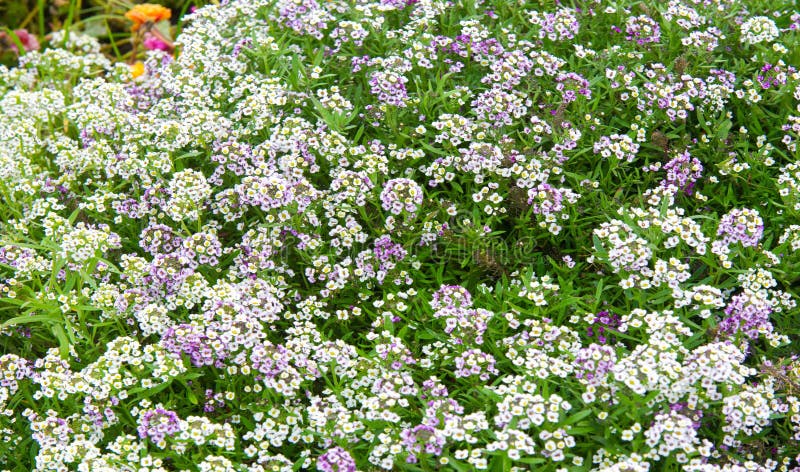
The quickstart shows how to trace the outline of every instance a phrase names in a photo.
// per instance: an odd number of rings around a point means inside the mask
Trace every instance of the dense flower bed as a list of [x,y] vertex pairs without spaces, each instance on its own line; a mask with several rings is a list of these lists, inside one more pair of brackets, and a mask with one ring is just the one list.
[[[95,40],[74,30],[53,35],[50,47],[21,56],[19,68],[0,68],[0,465],[7,470],[152,471],[603,470],[768,471],[800,468],[800,360],[797,356],[800,228],[800,16],[787,1],[675,0],[660,2],[539,2],[408,0],[247,0],[206,7],[188,16],[174,46],[163,36],[136,68],[106,59]],[[170,17],[163,9],[141,7],[129,17],[139,26]]]

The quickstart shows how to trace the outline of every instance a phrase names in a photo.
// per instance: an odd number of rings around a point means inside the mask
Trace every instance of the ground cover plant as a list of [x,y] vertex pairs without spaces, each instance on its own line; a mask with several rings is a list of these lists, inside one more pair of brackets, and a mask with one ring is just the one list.
[[220,2],[181,17],[181,33],[173,40],[157,33],[169,10],[144,4],[128,14],[142,63],[112,60],[79,28],[56,32],[0,75],[0,469],[104,471],[428,471],[437,470],[648,471],[786,471],[800,468],[800,360],[797,355],[800,269],[800,16],[791,1],[688,0],[603,2],[386,0],[251,0]]

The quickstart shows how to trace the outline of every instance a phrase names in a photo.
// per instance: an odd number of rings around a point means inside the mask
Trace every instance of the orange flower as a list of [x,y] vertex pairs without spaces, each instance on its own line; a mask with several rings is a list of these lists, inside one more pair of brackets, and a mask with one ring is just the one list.
[[131,65],[130,66],[130,70],[133,78],[135,79],[144,74],[145,70],[145,67],[143,63],[144,62],[138,61]]
[[154,23],[165,20],[169,20],[171,16],[171,10],[159,5],[145,3],[135,6],[125,14],[125,17],[133,22],[132,31],[138,30],[140,26],[149,22]]

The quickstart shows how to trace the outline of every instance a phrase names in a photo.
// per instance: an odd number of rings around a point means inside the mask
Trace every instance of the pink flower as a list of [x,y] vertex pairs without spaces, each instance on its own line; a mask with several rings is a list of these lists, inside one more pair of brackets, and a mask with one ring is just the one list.
[[[40,49],[40,45],[36,36],[30,33],[25,29],[18,29],[13,31],[14,32],[26,52]],[[18,54],[19,52],[17,45],[15,41],[10,41],[10,49]]]
[[169,51],[172,49],[171,46],[155,35],[149,32],[144,35],[143,46],[148,50],[154,50]]

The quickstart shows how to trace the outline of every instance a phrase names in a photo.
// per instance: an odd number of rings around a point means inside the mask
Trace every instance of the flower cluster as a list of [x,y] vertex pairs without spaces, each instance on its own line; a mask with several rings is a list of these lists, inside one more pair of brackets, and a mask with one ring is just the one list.
[[626,39],[634,41],[640,45],[651,43],[658,43],[661,39],[661,29],[659,24],[649,16],[645,15],[639,15],[639,16],[627,18],[625,31],[627,35]]
[[347,451],[338,446],[330,449],[317,458],[317,462],[316,464],[317,470],[324,472],[354,472],[356,469],[356,465],[354,460]]
[[166,447],[166,443],[165,438],[173,436],[179,432],[181,425],[176,413],[162,408],[156,408],[158,409],[148,410],[141,414],[140,425],[138,429],[139,437],[143,439],[148,438],[155,443],[158,447],[162,449]]
[[762,16],[748,18],[748,19],[741,24],[740,31],[742,43],[752,45],[764,42],[772,42],[780,36],[780,31],[772,19]]
[[604,158],[614,157],[618,160],[622,161],[631,162],[635,159],[639,149],[639,144],[635,143],[629,136],[624,135],[613,134],[609,136],[602,136],[594,145],[593,150],[595,154],[599,154]]
[[472,302],[470,293],[460,286],[442,286],[433,296],[431,307],[435,310],[433,316],[445,320],[444,332],[453,336],[456,343],[461,344],[482,344],[484,334],[488,328],[488,322],[495,315],[490,311],[480,308],[471,308]]
[[800,363],[797,352],[797,276],[800,265],[800,73],[797,69],[800,18],[792,1],[693,0],[589,2],[454,2],[443,0],[234,0],[211,3],[179,17],[165,7],[141,4],[128,11],[132,65],[112,59],[84,11],[67,29],[35,39],[11,28],[0,37],[0,157],[0,470],[150,471],[191,470],[223,472],[400,470],[789,472],[800,468]]
[[491,373],[495,375],[499,373],[495,366],[495,360],[491,354],[487,354],[477,349],[473,349],[465,352],[455,359],[455,377],[462,377],[478,376],[481,381],[488,381]]
[[712,444],[706,440],[701,442],[697,435],[698,425],[693,420],[682,414],[672,411],[666,414],[660,414],[656,416],[653,425],[644,433],[647,445],[651,447],[657,455],[666,457],[676,450],[682,451],[676,457],[679,462],[687,462],[688,456],[696,453],[704,457],[710,456]]
[[541,13],[537,11],[529,12],[530,17],[529,19],[530,23],[539,26],[539,37],[562,41],[574,39],[580,28],[580,25],[576,16],[576,10],[569,8],[560,8],[554,13]]
[[735,209],[723,216],[719,224],[717,231],[717,235],[722,243],[727,245],[739,243],[746,247],[757,246],[763,235],[764,224],[757,210],[744,208],[742,209]]
[[417,183],[412,180],[404,178],[399,178],[388,181],[381,192],[380,198],[383,209],[395,215],[400,215],[406,213],[412,215],[416,213],[423,202],[424,194],[423,190]]

